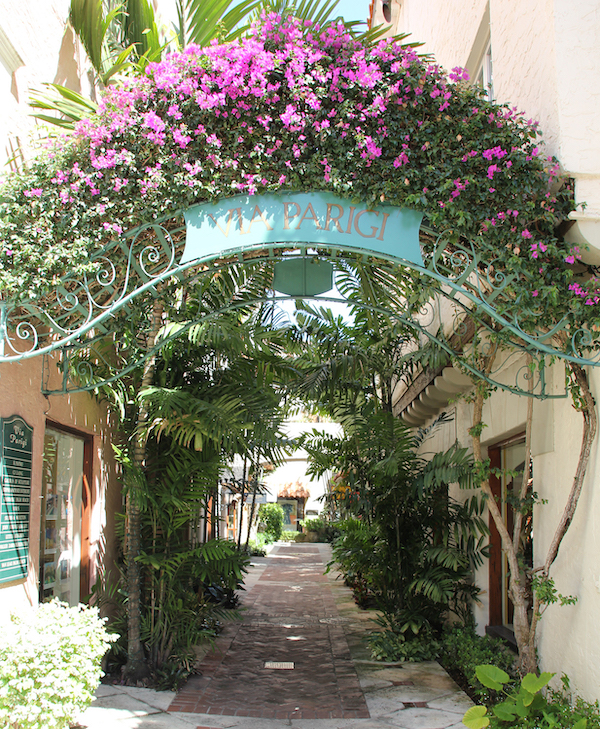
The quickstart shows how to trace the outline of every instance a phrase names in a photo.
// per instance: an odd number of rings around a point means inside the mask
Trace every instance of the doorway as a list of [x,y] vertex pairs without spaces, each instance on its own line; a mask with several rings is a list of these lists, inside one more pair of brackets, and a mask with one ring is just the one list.
[[[513,524],[513,506],[521,491],[526,455],[525,434],[521,434],[488,448],[491,469],[497,471],[490,476],[490,485],[508,530],[512,536]],[[509,575],[507,560],[502,550],[500,535],[490,515],[489,519],[490,537],[489,583],[490,602],[489,607],[489,625],[486,632],[514,641],[513,628],[513,605],[508,593]],[[532,560],[533,537],[531,513],[524,517],[525,521],[525,539],[521,547],[521,557],[526,563]]]
[[48,423],[44,435],[43,469],[42,478],[39,577],[39,602],[57,597],[60,601],[76,606],[89,593],[89,548],[91,501],[90,483],[91,479],[91,437],[63,430]]

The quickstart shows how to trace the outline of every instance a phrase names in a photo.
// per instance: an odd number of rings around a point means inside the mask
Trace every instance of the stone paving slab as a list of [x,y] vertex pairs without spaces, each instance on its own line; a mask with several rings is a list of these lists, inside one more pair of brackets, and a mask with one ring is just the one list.
[[[360,611],[336,573],[322,574],[330,556],[329,545],[317,544],[278,545],[267,558],[254,559],[242,593],[243,621],[228,625],[213,649],[201,658],[202,675],[192,677],[179,694],[120,686],[99,686],[94,703],[79,719],[82,729],[280,729],[292,727],[299,729],[464,729],[461,719],[471,703],[437,663],[387,664],[372,661],[364,637],[375,628],[372,612]],[[296,664],[293,670],[265,668],[265,661]]]

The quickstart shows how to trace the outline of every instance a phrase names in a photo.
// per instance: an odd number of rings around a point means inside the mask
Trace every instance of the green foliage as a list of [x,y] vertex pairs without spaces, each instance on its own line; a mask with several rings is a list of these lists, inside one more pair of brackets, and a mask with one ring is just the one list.
[[[141,550],[137,559],[142,571],[142,593],[141,638],[149,665],[156,680],[163,685],[169,675],[175,680],[181,680],[180,668],[189,673],[194,661],[193,647],[214,637],[224,616],[220,603],[230,600],[242,581],[248,559],[233,542],[215,540],[199,544],[190,539],[190,525],[206,507],[208,497],[212,492],[217,479],[219,462],[212,451],[192,451],[167,438],[158,442],[151,439],[147,445],[147,470],[135,483],[141,522]],[[126,477],[133,469],[129,458],[122,450],[118,455]],[[118,623],[124,631],[125,621]]]
[[468,621],[471,600],[478,594],[470,580],[472,566],[480,563],[487,530],[482,514],[483,505],[476,497],[459,504],[448,496],[448,484],[457,482],[467,486],[471,483],[472,463],[464,450],[454,447],[425,461],[415,454],[421,438],[387,412],[370,412],[366,405],[364,417],[356,416],[353,426],[348,420],[346,437],[306,439],[304,445],[311,457],[315,472],[321,473],[328,469],[339,471],[328,499],[332,510],[353,517],[339,524],[340,536],[333,542],[333,555],[360,602],[374,600],[387,617],[398,614],[427,622],[435,631],[439,631],[446,615],[453,612]]
[[115,636],[108,634],[96,608],[71,607],[56,600],[18,614],[13,614],[8,624],[0,629],[0,724],[16,729],[68,729],[75,719],[91,702],[102,675],[101,661]]
[[433,639],[431,635],[408,636],[404,633],[398,633],[390,630],[375,632],[369,636],[368,641],[372,657],[376,660],[387,662],[417,662],[434,660],[438,658],[441,646],[441,641]]
[[[164,686],[170,679],[176,684],[192,667],[194,646],[218,634],[223,620],[233,615],[224,609],[234,606],[249,556],[232,542],[216,539],[202,544],[211,534],[218,535],[219,517],[215,504],[219,503],[218,487],[225,468],[236,453],[253,465],[262,459],[278,464],[287,442],[280,432],[282,394],[279,361],[282,333],[262,324],[261,306],[250,306],[243,297],[256,295],[255,284],[264,289],[264,281],[257,283],[247,271],[230,271],[182,291],[169,290],[165,295],[164,311],[170,316],[158,336],[162,347],[156,354],[152,386],[140,391],[140,369],[127,364],[126,376],[101,391],[120,416],[124,445],[114,445],[117,459],[121,466],[124,490],[139,512],[141,549],[135,560],[141,572],[141,641],[156,685]],[[138,354],[143,355],[143,338],[152,309],[144,301],[132,307],[127,320],[121,320],[122,335],[108,362],[135,362]],[[118,663],[126,651],[127,626],[124,617],[125,605],[120,605],[119,629],[123,637],[111,659]],[[131,456],[139,436],[145,443],[145,464],[141,468]],[[213,314],[236,295],[240,308],[217,319]],[[140,406],[146,410],[145,424],[141,432],[136,426]],[[246,475],[241,488],[250,488]],[[102,373],[108,380],[113,376],[110,370]],[[196,315],[205,320],[196,324]]]
[[575,604],[578,598],[575,596],[565,596],[559,593],[556,589],[553,578],[544,578],[536,574],[532,581],[532,590],[538,599],[540,604],[540,608],[538,612],[538,617],[540,617],[548,606],[558,602],[562,606]]
[[264,529],[265,540],[271,543],[277,541],[281,538],[283,532],[284,512],[280,504],[276,503],[268,503],[260,505],[258,513],[259,521],[259,529],[262,525]]
[[305,519],[300,522],[302,527],[304,531],[323,532],[326,527],[326,522],[322,518],[318,517],[313,517]]
[[497,694],[479,681],[476,671],[478,665],[487,664],[498,668],[514,679],[516,675],[515,666],[515,655],[500,639],[489,636],[479,636],[471,626],[455,626],[445,630],[442,639],[442,647],[439,658],[441,664],[452,674],[457,672],[463,675],[471,688],[469,693],[476,695],[483,703],[489,703],[497,699]]
[[554,674],[545,672],[538,676],[530,673],[523,677],[520,684],[506,690],[505,688],[510,679],[507,673],[495,666],[481,665],[476,668],[477,679],[485,686],[494,691],[502,691],[507,698],[492,707],[491,712],[484,706],[474,706],[463,716],[463,723],[470,729],[482,729],[489,726],[493,729],[513,727],[536,729],[565,729],[570,726],[574,729],[585,729],[589,726],[587,718],[572,710],[565,712],[564,700],[554,701],[552,691],[545,697],[541,692],[547,685]]
[[337,523],[338,534],[334,539],[332,545],[332,561],[328,566],[328,570],[335,564],[343,575],[346,584],[352,589],[356,603],[362,607],[369,607],[378,591],[378,586],[384,579],[382,574],[383,566],[379,555],[382,545],[376,527],[360,519],[354,518],[349,518]]
[[300,523],[305,534],[311,532],[315,534],[318,542],[332,542],[338,534],[337,526],[321,517],[303,519]]
[[266,546],[267,542],[262,534],[258,534],[256,540],[248,540],[247,551],[250,556],[254,556],[263,557],[267,555],[267,551]]
[[562,687],[558,690],[548,689],[547,694],[548,700],[552,707],[552,714],[556,721],[556,729],[564,727],[570,728],[583,719],[587,721],[586,729],[600,729],[600,703],[596,701],[592,703],[585,701],[579,697],[572,694],[567,676],[563,675],[561,678]]

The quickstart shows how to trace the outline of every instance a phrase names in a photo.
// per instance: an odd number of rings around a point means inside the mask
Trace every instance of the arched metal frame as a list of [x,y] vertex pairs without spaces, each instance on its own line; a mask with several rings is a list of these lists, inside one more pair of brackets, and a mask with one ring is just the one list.
[[[268,265],[291,256],[328,258],[360,257],[364,261],[396,272],[408,269],[432,281],[432,299],[419,311],[391,311],[371,304],[366,307],[387,314],[417,334],[435,343],[471,374],[505,390],[538,398],[565,397],[566,393],[547,392],[544,374],[546,359],[560,359],[595,366],[600,364],[598,353],[592,358],[583,357],[582,350],[591,341],[588,331],[569,332],[570,351],[563,351],[553,346],[551,339],[566,326],[561,322],[550,331],[525,332],[516,320],[508,321],[494,308],[494,300],[518,280],[499,273],[479,255],[480,245],[455,243],[449,248],[445,232],[432,238],[432,249],[424,266],[390,255],[383,256],[366,248],[348,250],[341,246],[309,243],[260,244],[232,249],[179,265],[186,229],[179,224],[181,212],[167,218],[141,226],[112,242],[91,260],[97,264],[96,274],[78,279],[66,275],[52,293],[42,301],[0,302],[0,363],[14,362],[59,351],[63,376],[61,389],[50,390],[45,377],[41,388],[45,395],[94,390],[101,382],[93,371],[103,355],[94,345],[111,331],[111,320],[118,314],[124,315],[138,297],[160,295],[160,288],[170,281],[196,280],[231,265],[264,263]],[[502,381],[508,369],[505,360],[502,370],[485,375],[477,368],[474,347],[489,347],[489,336],[499,336],[517,358],[528,352],[535,364],[534,368],[519,367],[516,382]],[[165,337],[139,361],[131,362],[104,383],[120,378],[165,344],[170,337]],[[280,296],[275,293],[255,300],[273,303],[298,297]],[[324,295],[317,297],[322,302],[345,302],[340,297]],[[450,312],[453,323],[451,330],[440,331]],[[243,305],[233,301],[225,308],[230,309]],[[210,317],[217,317],[221,312],[216,310]]]

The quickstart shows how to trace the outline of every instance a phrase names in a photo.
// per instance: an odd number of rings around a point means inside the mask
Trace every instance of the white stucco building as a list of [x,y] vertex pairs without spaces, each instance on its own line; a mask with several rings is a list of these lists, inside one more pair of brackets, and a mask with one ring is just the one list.
[[[308,495],[302,505],[303,514],[300,518],[313,517],[323,511],[325,506],[322,498],[327,491],[328,477],[319,478],[307,475],[308,461],[308,453],[302,448],[296,448],[285,460],[283,464],[277,468],[265,478],[265,483],[269,491],[268,501],[274,501],[287,498],[279,495],[297,487],[302,488]],[[284,430],[289,439],[296,439],[307,433],[317,432],[330,436],[341,435],[342,429],[339,424],[330,422],[314,422],[289,421],[284,424]]]
[[[600,262],[600,94],[598,83],[600,64],[600,6],[596,0],[574,3],[564,0],[372,0],[371,24],[388,23],[391,33],[411,33],[411,40],[425,43],[418,52],[433,54],[435,61],[447,69],[466,66],[472,79],[490,90],[494,100],[514,106],[541,124],[546,152],[557,156],[565,173],[575,179],[576,202],[580,204],[567,235],[569,241],[588,247],[582,258],[593,265]],[[578,510],[551,571],[559,593],[578,597],[575,606],[550,606],[540,622],[537,646],[542,670],[568,674],[573,690],[590,700],[600,699],[600,629],[596,621],[600,610],[600,569],[598,560],[600,512],[599,446],[596,438]],[[582,419],[567,399],[534,401],[532,454],[534,490],[544,502],[535,507],[533,523],[534,565],[542,562],[573,481],[581,444]],[[526,398],[498,391],[484,405],[482,442],[493,465],[516,470],[523,467]],[[475,614],[480,632],[491,626],[511,628],[511,607],[506,596],[506,567],[496,542],[491,563],[480,570],[476,580],[483,593]],[[397,413],[407,412],[410,424],[427,423],[443,405],[442,394],[461,391],[460,377],[453,369],[421,382],[421,387],[397,402]],[[472,406],[460,400],[444,407],[455,414],[454,422],[439,431],[434,444],[428,442],[428,449],[445,449],[457,439],[464,446],[471,444],[468,429],[472,423]],[[551,393],[557,393],[564,384],[564,364],[555,364],[549,372]],[[600,394],[600,371],[588,368],[593,393]],[[498,490],[512,486],[497,482]]]

